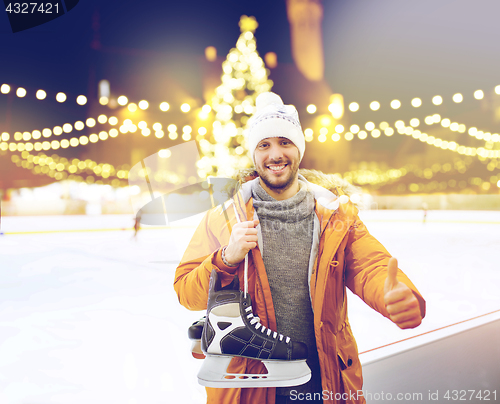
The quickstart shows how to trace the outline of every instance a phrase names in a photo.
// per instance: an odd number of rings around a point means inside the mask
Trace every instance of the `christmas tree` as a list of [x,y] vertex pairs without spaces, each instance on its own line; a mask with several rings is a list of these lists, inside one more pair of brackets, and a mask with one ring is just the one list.
[[236,47],[231,49],[222,65],[223,73],[221,77],[221,84],[217,87],[211,104],[215,114],[212,135],[207,139],[201,139],[200,146],[203,156],[199,164],[199,176],[204,177],[210,175],[222,177],[227,176],[232,176],[237,168],[243,168],[252,166],[252,159],[248,156],[244,134],[249,118],[255,111],[255,100],[260,93],[268,91],[272,88],[272,81],[268,79],[268,71],[257,51],[254,33],[258,25],[254,17],[242,16],[239,23],[241,33],[236,43]]

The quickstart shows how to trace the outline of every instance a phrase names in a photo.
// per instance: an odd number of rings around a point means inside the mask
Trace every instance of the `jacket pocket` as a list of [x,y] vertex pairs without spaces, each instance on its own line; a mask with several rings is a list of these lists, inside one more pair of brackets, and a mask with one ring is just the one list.
[[358,356],[357,344],[356,343],[353,336],[348,322],[346,321],[343,327],[337,334],[337,357],[341,382],[345,392],[361,390],[362,386],[362,378],[361,367]]

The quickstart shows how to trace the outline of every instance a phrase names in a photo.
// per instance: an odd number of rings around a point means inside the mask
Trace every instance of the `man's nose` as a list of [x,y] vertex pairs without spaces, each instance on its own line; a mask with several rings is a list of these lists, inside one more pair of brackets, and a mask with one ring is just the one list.
[[282,148],[278,145],[274,145],[270,147],[269,156],[270,159],[275,160],[280,160],[284,158],[284,154]]

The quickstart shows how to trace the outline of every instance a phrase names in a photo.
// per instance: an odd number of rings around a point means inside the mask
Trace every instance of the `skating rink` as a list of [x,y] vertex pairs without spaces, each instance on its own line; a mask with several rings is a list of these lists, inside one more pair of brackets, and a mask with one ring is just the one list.
[[[132,239],[133,215],[110,216],[2,217],[0,240],[0,404],[144,404],[169,403],[198,404],[206,401],[204,388],[198,385],[196,375],[202,362],[191,357],[187,329],[192,322],[202,316],[202,312],[191,312],[179,305],[173,289],[174,270],[193,231],[196,218],[174,223],[171,228],[142,228],[136,240]],[[400,330],[388,320],[373,311],[355,296],[349,294],[349,315],[360,353],[500,309],[500,211],[429,211],[425,225],[422,211],[365,211],[360,214],[370,230],[399,261],[399,267],[409,275],[427,301],[427,315],[421,326],[413,330]],[[362,360],[377,351],[360,355]],[[416,337],[405,344],[419,343]]]

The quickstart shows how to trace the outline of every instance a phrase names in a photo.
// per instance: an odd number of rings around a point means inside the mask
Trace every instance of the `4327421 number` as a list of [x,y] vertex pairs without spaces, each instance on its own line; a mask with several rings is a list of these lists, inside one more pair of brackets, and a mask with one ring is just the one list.
[[59,14],[59,5],[57,2],[53,3],[48,2],[44,3],[8,3],[6,8],[6,12],[10,13],[21,14],[35,14],[39,13],[52,14],[52,13]]

